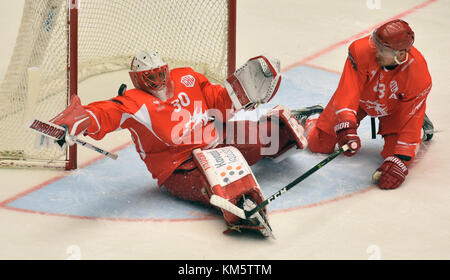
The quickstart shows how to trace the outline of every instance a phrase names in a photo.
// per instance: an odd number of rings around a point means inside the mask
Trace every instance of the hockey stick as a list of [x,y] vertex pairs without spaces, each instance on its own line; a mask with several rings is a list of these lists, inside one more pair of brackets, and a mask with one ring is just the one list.
[[[28,122],[27,127],[35,132],[50,138],[57,141],[66,138],[66,129],[63,127],[50,122],[47,122],[35,119]],[[74,136],[68,135],[70,138],[70,140],[87,148],[97,152],[105,156],[115,160],[118,158],[118,155],[114,153],[106,151],[96,146],[79,139]]]
[[331,161],[342,153],[349,149],[349,145],[345,145],[330,155],[319,163],[290,183],[286,186],[281,189],[265,200],[260,204],[251,210],[247,211],[238,207],[230,202],[226,199],[222,197],[216,195],[212,195],[210,199],[210,203],[227,211],[243,219],[247,219],[252,217],[256,213],[263,209],[267,205],[295,186],[299,183]]

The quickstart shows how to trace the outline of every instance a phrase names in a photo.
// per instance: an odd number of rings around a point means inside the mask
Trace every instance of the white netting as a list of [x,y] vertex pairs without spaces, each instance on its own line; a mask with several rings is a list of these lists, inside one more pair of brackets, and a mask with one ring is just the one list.
[[[79,82],[93,75],[129,68],[132,56],[139,50],[157,50],[172,67],[189,66],[204,74],[214,82],[221,83],[226,78],[228,63],[228,0],[80,0],[78,15],[79,27],[78,36],[78,78]],[[66,158],[66,152],[58,149],[40,150],[35,148],[34,143],[36,136],[24,127],[24,122],[26,104],[30,89],[28,89],[28,68],[38,66],[40,74],[40,86],[30,115],[47,120],[65,108],[67,101],[67,5],[66,0],[26,0],[20,29],[11,61],[0,90],[0,160],[9,159],[46,161]]]

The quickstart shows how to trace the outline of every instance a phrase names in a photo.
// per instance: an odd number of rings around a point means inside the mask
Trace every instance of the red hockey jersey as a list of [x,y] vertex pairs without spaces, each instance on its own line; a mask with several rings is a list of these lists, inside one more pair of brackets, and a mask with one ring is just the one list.
[[158,179],[158,184],[162,185],[178,166],[191,156],[192,149],[203,148],[214,146],[219,141],[211,117],[223,117],[222,121],[226,121],[232,114],[232,103],[226,90],[221,86],[210,83],[205,76],[194,71],[190,68],[178,68],[170,71],[170,78],[174,96],[166,101],[162,101],[151,95],[139,89],[132,89],[127,91],[122,95],[106,101],[95,102],[83,107],[91,114],[92,125],[87,130],[89,136],[97,140],[102,139],[107,133],[127,128],[131,134],[136,150],[154,178]]
[[409,156],[414,154],[416,149],[421,141],[421,131],[424,119],[427,96],[431,89],[432,82],[425,59],[417,49],[412,47],[407,61],[391,70],[379,66],[376,60],[376,49],[371,44],[369,36],[354,41],[350,46],[348,57],[337,89],[323,113],[324,117],[319,119],[318,128],[332,135],[334,134],[333,127],[342,120],[351,120],[357,122],[367,115],[380,118],[378,134],[384,135],[393,134],[398,135],[395,153]]

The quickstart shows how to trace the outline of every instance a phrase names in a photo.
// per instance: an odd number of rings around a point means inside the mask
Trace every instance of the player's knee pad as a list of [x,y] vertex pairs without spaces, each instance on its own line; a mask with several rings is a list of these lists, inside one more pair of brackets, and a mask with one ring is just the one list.
[[[241,153],[237,148],[230,146],[220,148],[205,150],[197,149],[193,151],[194,160],[206,178],[209,184],[206,190],[210,196],[213,194],[220,196],[228,200],[237,206],[244,195],[251,198],[256,204],[260,204],[265,199],[252,171]],[[229,226],[239,225],[242,221],[240,218],[225,210],[221,209],[225,220]]]

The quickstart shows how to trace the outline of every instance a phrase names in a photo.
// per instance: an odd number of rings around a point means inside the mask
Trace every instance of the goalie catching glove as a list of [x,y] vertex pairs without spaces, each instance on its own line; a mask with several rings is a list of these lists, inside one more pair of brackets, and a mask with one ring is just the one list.
[[[71,99],[70,105],[66,109],[50,120],[50,122],[63,127],[66,129],[65,137],[55,142],[62,148],[64,148],[66,144],[72,145],[75,144],[70,136],[77,136],[81,134],[86,132],[87,128],[91,125],[91,120],[88,112],[82,107],[80,99],[78,96],[74,95]],[[41,140],[41,144],[49,146],[49,143],[45,143]],[[46,137],[45,137],[45,141],[54,141]]]
[[280,63],[278,59],[265,56],[259,56],[251,59],[226,79],[225,86],[236,110],[244,109],[245,110],[255,109],[256,105],[269,102],[275,95],[281,82]]

